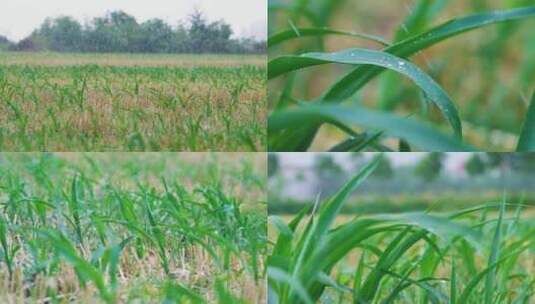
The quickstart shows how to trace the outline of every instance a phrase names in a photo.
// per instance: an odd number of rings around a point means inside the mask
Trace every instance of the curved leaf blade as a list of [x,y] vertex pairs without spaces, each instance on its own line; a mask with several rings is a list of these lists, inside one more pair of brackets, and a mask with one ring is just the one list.
[[[385,52],[404,58],[406,58],[420,51],[436,44],[451,37],[476,29],[493,24],[522,19],[531,17],[535,17],[535,6],[531,6],[514,9],[490,12],[471,15],[451,20],[427,31],[423,33],[401,41],[383,50]],[[321,102],[342,102],[351,96],[368,82],[384,70],[382,67],[370,66],[359,66],[331,86],[320,99]],[[287,140],[280,144],[272,145],[279,151],[306,151],[310,146],[320,125],[306,124],[286,134]]]
[[535,91],[532,96],[531,100],[522,128],[518,142],[517,148],[517,152],[530,152],[535,151]]
[[427,125],[416,121],[404,118],[391,114],[374,111],[355,106],[349,107],[338,105],[312,105],[286,111],[281,111],[273,113],[269,118],[268,123],[268,130],[270,133],[298,127],[311,122],[319,124],[327,122],[329,123],[338,122],[349,124],[355,124],[370,128],[379,129],[384,131],[391,136],[402,138],[419,147],[424,148],[429,151],[474,151],[475,149],[453,138],[439,132]]
[[268,38],[268,47],[272,47],[280,44],[287,41],[303,37],[316,36],[331,35],[335,35],[351,37],[375,42],[380,44],[384,46],[388,46],[391,44],[379,36],[359,33],[336,30],[328,28],[296,28],[294,29],[286,30],[273,35]]
[[268,77],[270,79],[292,71],[312,66],[331,63],[335,63],[355,65],[359,64],[372,65],[390,69],[406,76],[424,91],[427,97],[434,102],[441,111],[443,115],[449,122],[457,137],[462,138],[462,128],[460,119],[456,108],[453,102],[446,92],[428,75],[415,65],[408,61],[385,52],[365,49],[355,48],[332,53],[308,53],[298,56],[283,56],[272,60],[269,64]]

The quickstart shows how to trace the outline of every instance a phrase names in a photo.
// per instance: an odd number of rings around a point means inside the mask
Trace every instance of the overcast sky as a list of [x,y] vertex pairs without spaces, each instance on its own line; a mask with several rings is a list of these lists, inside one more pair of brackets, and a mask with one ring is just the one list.
[[20,40],[28,35],[44,21],[46,17],[54,17],[64,15],[72,16],[82,22],[86,21],[98,16],[102,16],[107,12],[114,10],[122,10],[136,17],[141,22],[151,18],[161,18],[174,25],[178,19],[183,19],[193,12],[195,8],[201,9],[209,19],[214,21],[222,19],[231,24],[236,34],[241,37],[246,36],[253,36],[264,39],[266,38],[267,20],[267,0],[151,0],[147,1],[135,0],[48,0],[44,1],[28,0],[2,0],[0,11],[0,35],[4,35],[13,40]]

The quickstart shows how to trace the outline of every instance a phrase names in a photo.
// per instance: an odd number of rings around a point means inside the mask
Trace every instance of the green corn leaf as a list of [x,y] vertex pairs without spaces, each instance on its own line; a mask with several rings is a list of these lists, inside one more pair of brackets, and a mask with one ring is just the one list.
[[383,131],[388,135],[398,137],[406,140],[412,144],[428,151],[472,151],[476,149],[436,130],[432,127],[414,120],[403,118],[393,114],[379,112],[355,106],[349,107],[338,105],[314,105],[283,111],[275,112],[269,117],[268,124],[268,131],[272,133],[294,129],[308,122],[321,123],[327,122],[331,123],[354,124]]
[[314,36],[333,35],[347,36],[370,41],[376,42],[384,46],[390,45],[387,41],[382,38],[378,36],[359,33],[350,32],[335,30],[327,28],[293,28],[295,29],[286,30],[273,35],[268,38],[268,47],[272,47],[284,42],[294,39],[304,37]]
[[528,107],[527,113],[525,117],[518,142],[517,149],[518,152],[531,152],[535,151],[535,91],[532,96],[530,104]]
[[314,303],[301,283],[284,271],[284,270],[272,267],[268,267],[267,272],[269,280],[272,281],[281,282],[290,285],[292,288],[300,298],[301,301],[306,304],[310,304]]
[[475,230],[467,226],[455,223],[448,219],[435,216],[420,212],[411,212],[409,213],[374,215],[373,218],[391,221],[398,221],[402,223],[420,227],[444,239],[448,240],[457,236],[461,236],[478,248],[481,248],[482,237],[481,232]]

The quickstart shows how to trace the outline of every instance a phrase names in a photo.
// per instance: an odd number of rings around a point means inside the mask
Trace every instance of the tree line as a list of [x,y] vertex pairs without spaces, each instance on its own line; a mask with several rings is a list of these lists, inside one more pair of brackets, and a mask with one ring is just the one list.
[[[510,172],[528,173],[535,171],[535,154],[527,153],[489,153],[474,153],[464,162],[463,167],[468,176],[474,177],[497,171],[501,171],[501,173]],[[438,179],[444,171],[445,161],[447,154],[438,152],[431,152],[422,157],[412,168],[415,176],[420,178],[425,182],[432,182]],[[344,180],[347,178],[345,170],[335,159],[331,154],[318,154],[311,169],[314,173],[322,182],[327,183],[331,182],[338,178]],[[378,164],[371,178],[390,179],[395,175],[395,171],[391,159],[387,157],[383,157]],[[273,177],[281,170],[279,162],[278,155],[271,152],[268,156],[268,177]],[[368,161],[363,159],[364,153],[351,153],[351,162],[361,165]]]
[[136,18],[122,11],[114,11],[103,17],[98,17],[83,25],[72,17],[65,16],[46,19],[41,26],[27,37],[16,43],[8,40],[6,37],[0,36],[0,50],[21,51],[89,52],[100,53],[242,53],[266,53],[266,42],[250,38],[232,38],[233,31],[230,25],[223,21],[208,21],[200,11],[196,11],[185,20],[179,22],[177,26],[173,26],[158,18],[139,23]]

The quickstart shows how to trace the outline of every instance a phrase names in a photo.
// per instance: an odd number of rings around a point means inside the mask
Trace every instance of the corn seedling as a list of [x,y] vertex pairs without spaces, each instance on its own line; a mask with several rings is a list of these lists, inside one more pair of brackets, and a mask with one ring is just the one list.
[[219,56],[212,62],[209,56],[175,56],[156,55],[152,56],[62,55],[63,60],[57,59],[56,55],[1,53],[0,63],[0,149],[4,151],[239,151],[255,151],[264,150],[266,145],[266,112],[263,106],[266,96],[265,65],[259,56]]
[[[393,35],[392,42],[379,36],[348,31],[330,26],[336,21],[343,24],[343,20],[337,19],[341,6],[356,10],[352,18],[366,18],[366,1],[356,4],[351,1],[269,1],[272,34],[268,41],[269,50],[268,77],[270,81],[270,114],[268,120],[268,146],[270,151],[305,151],[311,149],[329,149],[333,151],[354,151],[369,150],[382,151],[419,149],[429,151],[477,151],[483,132],[473,131],[474,125],[489,132],[514,133],[516,144],[493,143],[488,135],[491,147],[484,150],[503,149],[515,149],[519,151],[533,151],[533,113],[535,95],[533,91],[533,73],[526,72],[524,67],[519,67],[514,85],[521,86],[520,95],[531,95],[520,101],[522,117],[514,117],[515,113],[505,114],[502,109],[514,99],[505,87],[489,89],[490,97],[481,92],[472,100],[460,97],[457,91],[448,92],[450,87],[462,90],[460,86],[446,86],[438,80],[447,66],[446,61],[456,61],[449,54],[426,56],[427,67],[423,68],[410,58],[436,45],[457,39],[467,33],[494,26],[498,28],[498,38],[481,47],[484,85],[497,80],[497,58],[504,56],[514,43],[511,39],[512,32],[522,30],[522,22],[529,23],[535,16],[535,8],[530,1],[510,1],[503,9],[490,11],[479,8],[477,13],[457,17],[438,25],[433,25],[433,20],[448,8],[469,6],[471,2],[486,3],[486,1],[469,1],[455,6],[453,1],[414,1],[408,14]],[[343,75],[320,92],[318,85],[330,81],[329,73],[319,75],[315,70],[326,71],[329,65],[348,67],[335,70]],[[527,41],[520,41],[527,46],[522,49],[527,66],[531,66],[534,58],[532,33],[528,33]],[[330,45],[330,37],[341,37],[356,45],[369,45],[338,49],[336,44]],[[443,49],[441,53],[449,53],[460,58],[465,55],[460,51]],[[323,125],[331,125],[331,133],[317,135]],[[404,104],[406,100],[419,100],[420,108]],[[482,117],[481,111],[502,118],[493,120]],[[391,13],[390,3],[379,6]],[[465,135],[468,124],[472,136]],[[404,105],[404,114],[396,113]],[[397,145],[386,139],[396,139]],[[378,84],[372,81],[378,77]],[[364,89],[374,90],[375,94]]]
[[530,219],[522,216],[524,206],[520,203],[510,205],[505,197],[501,201],[480,205],[462,210],[448,213],[417,212],[388,214],[358,215],[338,220],[339,213],[347,199],[375,168],[380,160],[379,156],[365,167],[333,196],[323,202],[308,206],[287,222],[281,218],[273,216],[269,218],[274,237],[268,257],[268,295],[270,303],[441,303],[531,303],[534,294],[533,259],[534,237],[535,227]]

